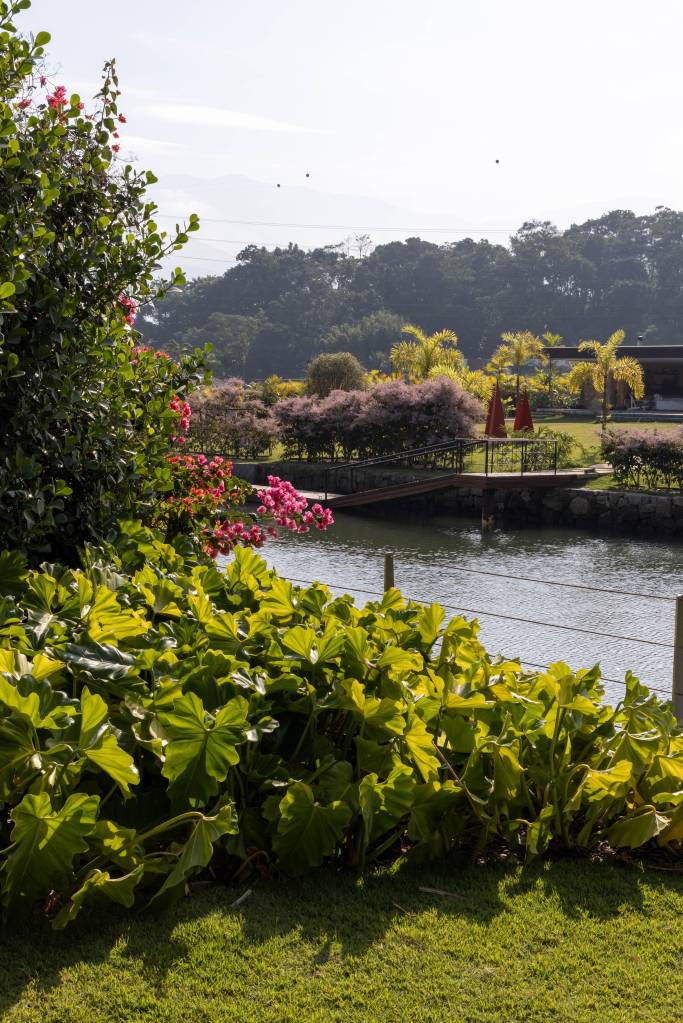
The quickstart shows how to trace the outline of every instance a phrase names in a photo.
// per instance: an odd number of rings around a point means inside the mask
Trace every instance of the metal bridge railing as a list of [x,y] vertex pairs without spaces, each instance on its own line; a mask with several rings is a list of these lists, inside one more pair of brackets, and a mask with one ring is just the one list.
[[392,465],[398,468],[414,469],[421,473],[433,471],[451,471],[455,474],[479,473],[488,476],[497,473],[510,473],[522,475],[526,473],[543,471],[558,474],[558,442],[552,439],[540,438],[520,438],[508,439],[486,438],[456,438],[449,441],[374,457],[326,466],[324,474],[324,488],[326,500],[331,488],[330,483],[331,473],[348,473],[351,492],[357,491],[357,473],[367,469]]

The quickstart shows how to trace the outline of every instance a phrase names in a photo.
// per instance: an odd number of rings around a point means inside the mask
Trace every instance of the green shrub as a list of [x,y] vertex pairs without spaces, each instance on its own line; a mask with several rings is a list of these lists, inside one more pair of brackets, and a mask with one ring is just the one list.
[[[52,82],[43,64],[47,32],[28,40],[17,35],[12,20],[28,2],[0,3],[0,381],[0,547],[22,548],[35,557],[72,557],[75,547],[110,530],[118,517],[138,514],[138,505],[153,504],[157,490],[167,486],[166,453],[179,418],[169,406],[176,395],[183,397],[201,379],[199,355],[175,362],[136,351],[132,324],[138,302],[162,296],[167,287],[154,283],[162,259],[186,240],[185,230],[169,236],[158,230],[146,190],[154,175],[137,172],[118,158],[116,137],[124,119],[118,108],[118,82],[113,64],[106,65],[102,87],[92,112],[82,110],[79,96]],[[199,223],[193,215],[186,230],[194,231]],[[182,282],[182,274],[176,270],[173,283]]]
[[442,608],[409,603],[395,590],[361,608],[318,584],[301,589],[275,575],[255,553],[238,547],[225,571],[188,561],[137,524],[124,527],[117,556],[89,551],[81,571],[52,566],[27,573],[17,555],[0,556],[0,795],[4,803],[0,884],[8,917],[41,907],[62,927],[86,904],[107,898],[124,905],[176,897],[211,860],[215,875],[227,878],[256,869],[298,873],[330,860],[355,868],[406,852],[415,861],[443,856],[460,845],[480,850],[501,839],[533,857],[550,848],[589,849],[606,840],[618,847],[639,847],[652,840],[680,853],[683,834],[683,739],[670,711],[630,675],[619,706],[605,706],[598,668],[574,672],[560,663],[541,673],[524,672],[517,661],[493,663],[477,640],[477,625],[456,617],[444,627]]
[[628,487],[652,489],[683,490],[683,429],[674,429],[664,432],[654,429],[623,429],[613,428],[606,431],[602,439],[602,453],[612,464],[615,482]]
[[335,390],[351,391],[362,390],[366,387],[366,373],[358,360],[351,352],[338,352],[319,355],[310,362],[306,371],[306,394],[325,397]]

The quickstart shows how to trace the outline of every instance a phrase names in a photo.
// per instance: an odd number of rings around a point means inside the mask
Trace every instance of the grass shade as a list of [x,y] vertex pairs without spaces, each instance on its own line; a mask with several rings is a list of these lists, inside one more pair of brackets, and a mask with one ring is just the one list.
[[[239,887],[198,886],[192,897],[159,914],[106,911],[82,917],[68,932],[53,933],[41,922],[3,936],[0,946],[0,1018],[7,1023],[139,1023],[184,1021],[263,1023],[520,1023],[680,1023],[683,1000],[683,873],[637,869],[629,865],[566,859],[526,869],[504,864],[473,867],[404,868],[375,873],[360,881],[350,874],[322,872],[298,881],[251,881]],[[252,894],[236,908],[231,904],[251,886]],[[451,896],[420,891],[421,886],[441,889]]]

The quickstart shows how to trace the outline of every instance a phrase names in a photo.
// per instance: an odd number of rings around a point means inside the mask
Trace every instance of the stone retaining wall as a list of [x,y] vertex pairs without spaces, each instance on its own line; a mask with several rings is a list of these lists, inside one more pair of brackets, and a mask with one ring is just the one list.
[[[683,495],[678,493],[656,495],[637,491],[596,491],[579,488],[558,488],[546,490],[495,490],[496,519],[517,525],[550,525],[635,533],[655,537],[659,535],[683,537]],[[453,488],[401,500],[401,510],[411,513],[457,514],[467,516],[477,516],[481,514],[482,488]],[[278,475],[304,490],[322,491],[325,485],[324,467],[314,464],[284,463],[235,463],[236,473],[254,483],[265,483],[268,474]],[[363,471],[363,485],[369,489],[405,482],[405,474],[399,471],[379,468]],[[330,492],[347,493],[354,489],[347,471],[329,474]],[[391,503],[368,506],[368,512],[379,514],[395,513],[396,505]]]

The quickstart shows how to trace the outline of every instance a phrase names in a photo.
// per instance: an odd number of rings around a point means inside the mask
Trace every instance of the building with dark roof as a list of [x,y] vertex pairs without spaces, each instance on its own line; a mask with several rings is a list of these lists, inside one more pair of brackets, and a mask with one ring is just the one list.
[[[627,385],[620,381],[611,381],[608,400],[615,409],[641,408],[648,411],[683,412],[683,344],[662,344],[658,345],[620,345],[618,355],[634,357],[642,366],[645,385],[645,396],[636,402]],[[580,352],[578,347],[558,347],[546,347],[545,352],[552,365],[582,361],[592,361],[594,357],[591,352]],[[595,397],[589,388],[582,396],[581,404],[589,406]]]

